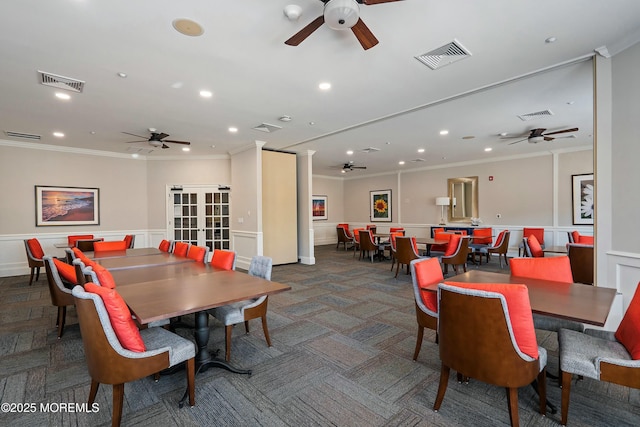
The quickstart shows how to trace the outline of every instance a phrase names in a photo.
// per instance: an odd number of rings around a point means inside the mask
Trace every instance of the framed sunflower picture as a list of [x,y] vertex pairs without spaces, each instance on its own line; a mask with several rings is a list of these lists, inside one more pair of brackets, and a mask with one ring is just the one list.
[[392,220],[391,190],[378,190],[376,191],[370,191],[370,220],[373,222],[391,222]]
[[572,195],[573,217],[573,225],[594,225],[594,174],[581,174],[579,175],[572,175]]

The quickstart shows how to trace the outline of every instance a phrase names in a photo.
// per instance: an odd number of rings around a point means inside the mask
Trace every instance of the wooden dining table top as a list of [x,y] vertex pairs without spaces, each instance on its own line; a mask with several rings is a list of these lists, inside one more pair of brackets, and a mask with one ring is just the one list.
[[160,280],[164,280],[170,278],[180,278],[203,274],[209,274],[219,270],[215,268],[196,261],[191,263],[176,263],[151,266],[149,267],[141,266],[137,268],[127,268],[110,270],[118,289],[124,286],[144,282]]
[[150,267],[161,266],[171,264],[194,263],[193,259],[185,257],[181,257],[171,254],[162,252],[158,254],[143,256],[129,256],[112,258],[98,259],[94,259],[97,263],[110,270],[126,269],[131,268]]
[[552,246],[543,248],[543,252],[546,253],[554,253],[567,254],[568,250],[566,246],[562,245],[563,246]]
[[83,252],[87,257],[95,260],[100,259],[115,258],[119,258],[137,256],[159,255],[160,254],[165,253],[156,248],[130,248],[132,249],[121,250],[105,251],[101,251],[95,252],[91,251]]
[[[506,274],[474,270],[448,278],[443,282],[448,283],[458,282],[467,283],[486,283],[525,284],[528,289],[532,312],[598,326],[604,326],[611,308],[617,289],[573,283],[567,283],[513,276]],[[438,284],[434,283],[426,286],[422,289],[430,291],[437,291]]]
[[140,324],[145,324],[156,321],[198,312],[252,298],[283,292],[292,289],[287,285],[271,281],[236,271],[219,270],[211,268],[201,274],[195,274],[188,277],[168,277],[164,279],[133,283],[126,286],[118,287],[119,292]]

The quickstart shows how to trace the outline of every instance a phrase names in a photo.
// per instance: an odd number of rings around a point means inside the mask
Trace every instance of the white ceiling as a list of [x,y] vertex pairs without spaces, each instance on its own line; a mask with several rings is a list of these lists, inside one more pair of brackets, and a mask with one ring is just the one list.
[[[283,43],[323,12],[321,0],[201,0],[181,1],[159,0],[22,0],[3,4],[0,20],[0,140],[34,142],[6,136],[5,131],[42,135],[41,143],[127,154],[130,148],[152,148],[146,143],[126,144],[135,138],[121,132],[148,136],[148,127],[171,135],[167,139],[192,141],[191,152],[185,153],[174,143],[169,150],[154,149],[147,157],[196,158],[226,154],[263,140],[268,148],[296,151],[314,150],[314,174],[341,176],[339,165],[351,160],[369,169],[351,172],[352,176],[498,157],[524,155],[541,150],[571,149],[593,144],[591,63],[587,59],[600,47],[612,55],[640,40],[640,0],[548,0],[524,1],[502,0],[410,0],[360,7],[360,16],[381,43],[365,52],[351,31],[334,31],[324,25],[295,48]],[[471,52],[468,58],[433,71],[413,58],[455,40]],[[512,145],[498,136],[502,131],[516,136],[536,127],[554,130],[578,127],[575,137],[529,145],[527,141]],[[56,89],[38,84],[37,70],[85,81],[84,90],[64,102],[54,97]],[[171,25],[176,18],[190,18],[205,28],[202,37],[191,37],[178,33]],[[289,21],[282,11],[287,4],[299,4],[303,12],[298,21]],[[517,116],[549,109],[554,115],[523,122]],[[283,127],[268,134],[251,129],[263,122]],[[214,92],[208,100],[198,96],[202,88]],[[324,93],[317,88],[325,80],[333,87]],[[371,155],[360,151],[368,146],[381,149]],[[66,133],[63,139],[52,136],[54,130]],[[283,114],[293,117],[289,122],[278,121]],[[230,125],[240,129],[235,135],[228,132]],[[553,43],[544,43],[549,36],[558,39]],[[450,131],[445,137],[438,134],[443,128]],[[526,79],[539,70],[549,70]]]

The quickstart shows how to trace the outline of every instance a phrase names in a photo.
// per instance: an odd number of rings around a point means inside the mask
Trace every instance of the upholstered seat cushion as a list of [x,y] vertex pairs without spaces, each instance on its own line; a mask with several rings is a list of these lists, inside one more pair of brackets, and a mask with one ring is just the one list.
[[256,300],[244,300],[246,301],[241,301],[227,305],[210,310],[209,313],[214,317],[226,325],[231,325],[240,323],[244,321],[244,315],[243,308],[250,304]]
[[600,378],[600,362],[605,361],[611,361],[615,360],[615,364],[620,364],[629,361],[629,363],[634,363],[625,347],[620,343],[616,341],[594,336],[588,333],[581,333],[573,330],[561,329],[558,334],[560,357],[560,370],[599,380]]
[[78,281],[76,276],[75,267],[60,260],[56,258],[53,258],[53,262],[60,275],[63,279],[69,283],[76,285]]
[[193,342],[163,328],[153,327],[139,331],[148,352],[160,349],[169,349],[169,361],[171,367],[184,361],[195,357],[195,346]]

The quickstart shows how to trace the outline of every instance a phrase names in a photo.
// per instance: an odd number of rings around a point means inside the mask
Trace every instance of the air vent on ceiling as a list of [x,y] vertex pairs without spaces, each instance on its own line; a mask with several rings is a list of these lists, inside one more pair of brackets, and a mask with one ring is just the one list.
[[36,140],[40,140],[41,136],[39,135],[22,133],[9,131],[5,131],[5,134],[9,137],[14,138],[18,138]]
[[369,147],[362,150],[361,151],[365,153],[374,153],[380,151],[380,149],[372,147]]
[[443,46],[421,55],[415,56],[416,59],[425,65],[434,70],[438,69],[471,56],[470,52],[455,39],[453,41]]
[[141,154],[149,154],[155,150],[152,148],[143,147],[129,146],[126,151],[130,153]]
[[269,133],[282,129],[283,128],[279,126],[266,123],[263,123],[259,125],[252,128],[258,131]]
[[38,70],[39,83],[43,85],[71,91],[81,93],[83,90],[85,82],[80,80],[61,76],[46,72]]
[[517,116],[523,121],[527,121],[541,117],[554,115],[553,114],[549,109],[521,115]]

